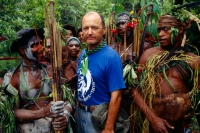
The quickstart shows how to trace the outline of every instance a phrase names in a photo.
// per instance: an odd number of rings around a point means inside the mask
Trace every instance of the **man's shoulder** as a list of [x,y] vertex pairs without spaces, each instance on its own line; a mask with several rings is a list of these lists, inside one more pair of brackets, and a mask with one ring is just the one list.
[[199,58],[200,56],[197,55],[193,53],[189,52],[185,53],[190,56]]
[[119,58],[120,60],[120,57],[118,53],[113,49],[109,46],[106,46],[105,51],[105,55],[110,58]]
[[15,88],[16,86],[16,85],[20,78],[20,71],[18,66],[17,68],[13,68],[11,69],[4,75],[3,80],[3,85],[6,86],[10,84],[14,84]]
[[158,47],[153,47],[146,50],[145,50],[143,54],[153,54],[157,52],[162,51],[160,47],[161,46],[156,46]]
[[195,57],[195,62],[197,62],[200,66],[200,56],[197,55],[193,53],[189,52],[185,53],[189,56],[193,57],[194,59]]
[[163,50],[158,46],[156,47],[150,48],[144,51],[140,59],[140,62],[138,62],[143,64],[144,63],[146,63],[146,62],[152,55],[160,52],[161,51]]

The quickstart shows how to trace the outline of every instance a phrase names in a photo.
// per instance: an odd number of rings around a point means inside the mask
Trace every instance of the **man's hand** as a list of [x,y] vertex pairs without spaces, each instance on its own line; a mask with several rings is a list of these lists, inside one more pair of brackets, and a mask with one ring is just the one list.
[[114,130],[106,129],[105,129],[100,133],[114,133]]
[[64,116],[59,116],[55,118],[54,119],[52,123],[52,124],[54,128],[54,130],[58,130],[57,131],[65,129],[67,126],[67,120],[65,116],[63,115]]
[[169,129],[174,129],[174,127],[172,126],[165,120],[156,116],[156,117],[152,119],[150,123],[151,123],[151,127],[152,127],[155,133],[168,133],[168,131],[166,127],[171,128]]
[[60,113],[64,111],[64,101],[58,101],[56,102],[51,102],[52,105],[50,109],[50,112],[55,114]]
[[71,113],[72,108],[70,103],[67,103],[67,104],[62,101],[57,101],[59,102],[55,102],[51,107],[51,112],[55,114],[56,114],[56,116],[54,115],[55,117],[52,123],[52,124],[54,128],[54,130],[62,130],[66,128],[67,127],[67,123],[70,116],[70,111]]
[[64,101],[56,101],[58,102],[53,102],[49,103],[49,105],[48,106],[44,108],[45,116],[48,117],[55,117],[60,116],[64,114]]
[[66,117],[67,123],[68,121],[68,120],[71,114],[70,114],[72,110],[72,107],[70,103],[68,103],[65,105],[64,116]]

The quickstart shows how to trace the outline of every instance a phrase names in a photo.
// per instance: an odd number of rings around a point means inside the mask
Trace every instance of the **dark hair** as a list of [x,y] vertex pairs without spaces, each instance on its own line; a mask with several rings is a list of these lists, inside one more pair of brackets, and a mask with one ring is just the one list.
[[28,42],[31,37],[36,36],[40,37],[41,40],[45,39],[44,38],[44,30],[43,28],[39,29],[27,28],[23,29],[21,29],[21,30],[17,32],[17,36],[18,38],[12,42],[11,46],[10,47],[10,51],[13,52],[19,52],[18,49],[22,46],[26,46]]
[[67,30],[71,30],[74,37],[76,36],[76,32],[75,27],[69,24],[65,24],[64,26],[63,24],[63,28]]
[[82,32],[82,28],[79,28],[77,31],[77,38],[80,31],[81,32]]
[[[91,14],[91,13],[97,13],[100,17],[102,24],[103,27],[105,27],[105,20],[104,20],[104,17],[99,13],[94,11],[87,12],[83,17],[86,16],[87,14]],[[84,19],[82,18],[82,19]],[[81,21],[82,22],[82,21]],[[81,23],[82,24],[82,23]]]

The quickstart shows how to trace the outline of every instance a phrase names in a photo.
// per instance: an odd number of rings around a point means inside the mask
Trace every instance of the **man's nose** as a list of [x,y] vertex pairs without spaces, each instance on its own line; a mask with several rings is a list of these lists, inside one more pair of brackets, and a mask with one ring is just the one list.
[[92,34],[92,29],[90,27],[88,30],[88,34]]
[[39,42],[38,47],[37,49],[41,51],[45,49],[43,45],[40,43]]
[[164,34],[163,35],[163,30],[160,30],[158,34],[158,36],[163,36]]
[[119,27],[119,29],[124,29],[126,26],[126,24],[120,24]]
[[73,44],[72,49],[75,49],[77,47],[74,45]]

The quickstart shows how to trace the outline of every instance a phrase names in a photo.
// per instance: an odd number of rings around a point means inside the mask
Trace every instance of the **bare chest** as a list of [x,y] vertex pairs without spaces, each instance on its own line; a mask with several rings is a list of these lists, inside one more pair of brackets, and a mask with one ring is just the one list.
[[175,90],[179,93],[185,93],[189,92],[189,89],[185,82],[184,83],[182,75],[187,75],[187,74],[184,70],[182,74],[180,74],[180,72],[176,69],[178,68],[173,67],[167,70],[163,73],[161,73],[160,72],[159,77],[158,80],[160,81],[156,83],[158,84],[156,88],[157,93],[163,94],[163,95],[168,94],[172,94],[176,91]]

